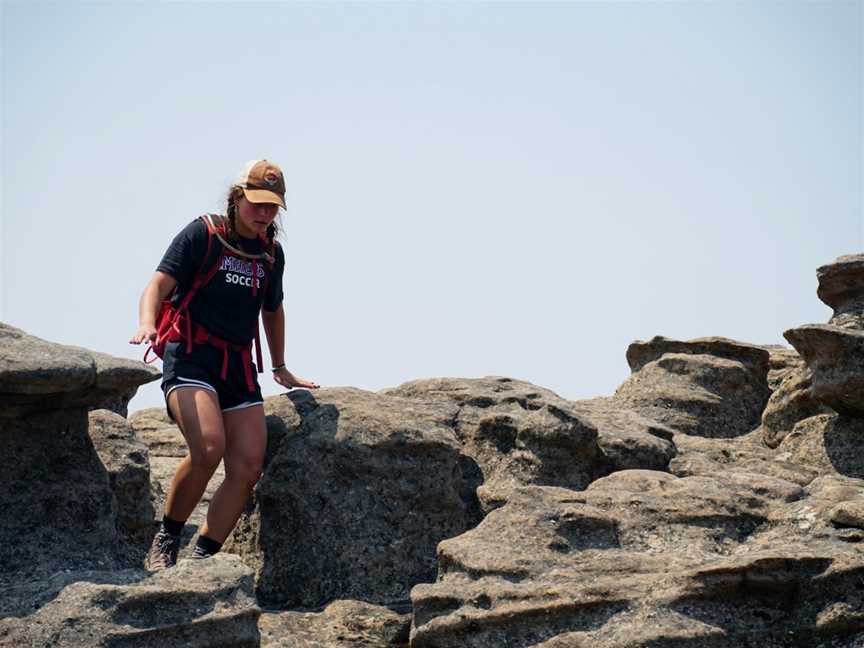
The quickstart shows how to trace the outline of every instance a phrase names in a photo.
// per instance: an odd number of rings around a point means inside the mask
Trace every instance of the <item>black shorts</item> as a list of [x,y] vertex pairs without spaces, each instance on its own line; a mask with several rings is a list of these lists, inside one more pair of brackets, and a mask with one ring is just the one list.
[[253,391],[249,390],[242,356],[239,352],[228,351],[228,368],[225,381],[220,378],[224,356],[222,350],[207,344],[194,344],[191,353],[186,353],[186,343],[181,341],[167,343],[163,357],[163,374],[161,387],[166,401],[169,417],[173,418],[167,404],[168,395],[175,389],[186,387],[197,387],[207,389],[216,393],[222,412],[238,410],[262,404],[263,399],[257,379],[257,369],[252,362]]

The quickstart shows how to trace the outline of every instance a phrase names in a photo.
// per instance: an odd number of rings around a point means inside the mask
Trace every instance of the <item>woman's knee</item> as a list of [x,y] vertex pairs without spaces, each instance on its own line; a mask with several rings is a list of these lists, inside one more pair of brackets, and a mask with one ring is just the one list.
[[194,447],[189,447],[191,462],[193,467],[211,472],[215,471],[224,456],[225,450],[225,445],[224,438],[215,437],[213,438],[203,439],[201,443]]
[[263,464],[263,458],[244,457],[231,460],[226,460],[226,476],[246,483],[250,489],[259,481],[262,474]]

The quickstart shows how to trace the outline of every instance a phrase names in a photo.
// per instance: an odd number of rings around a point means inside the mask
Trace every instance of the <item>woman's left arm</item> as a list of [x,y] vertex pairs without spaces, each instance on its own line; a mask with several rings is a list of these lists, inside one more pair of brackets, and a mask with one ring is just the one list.
[[283,307],[280,303],[275,311],[262,310],[262,320],[271,357],[272,367],[280,367],[273,370],[273,376],[275,381],[286,388],[301,387],[315,390],[319,385],[311,381],[296,377],[285,367],[284,354],[285,326],[285,317]]
[[271,366],[274,367],[285,364],[284,357],[285,321],[284,310],[281,302],[276,310],[271,312],[264,310],[261,311],[263,325],[271,357]]

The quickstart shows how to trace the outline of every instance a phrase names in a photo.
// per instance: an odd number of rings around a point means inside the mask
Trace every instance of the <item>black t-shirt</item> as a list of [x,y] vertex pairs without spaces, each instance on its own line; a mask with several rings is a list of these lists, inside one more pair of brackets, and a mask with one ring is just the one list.
[[[278,308],[283,299],[282,280],[285,260],[281,246],[277,243],[275,247],[275,262],[270,272],[263,259],[256,262],[257,295],[253,296],[252,283],[253,261],[235,255],[223,247],[214,235],[206,271],[216,263],[220,249],[224,253],[219,268],[208,283],[198,291],[189,304],[192,321],[206,328],[209,332],[230,342],[245,345],[254,338],[260,309],[272,312]],[[169,274],[177,280],[178,287],[172,302],[178,305],[190,288],[203,263],[207,248],[208,234],[206,225],[200,219],[196,219],[182,230],[174,239],[162,258],[157,270]],[[249,239],[241,237],[231,245],[249,254],[258,254],[266,250],[263,242],[259,238]]]

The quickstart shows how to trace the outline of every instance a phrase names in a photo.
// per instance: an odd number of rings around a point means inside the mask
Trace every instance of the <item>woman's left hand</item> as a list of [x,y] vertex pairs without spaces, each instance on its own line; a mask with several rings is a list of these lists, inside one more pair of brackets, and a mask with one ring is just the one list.
[[318,389],[319,385],[315,382],[294,376],[288,369],[283,367],[273,372],[273,379],[280,385],[289,389],[297,387],[309,389]]

